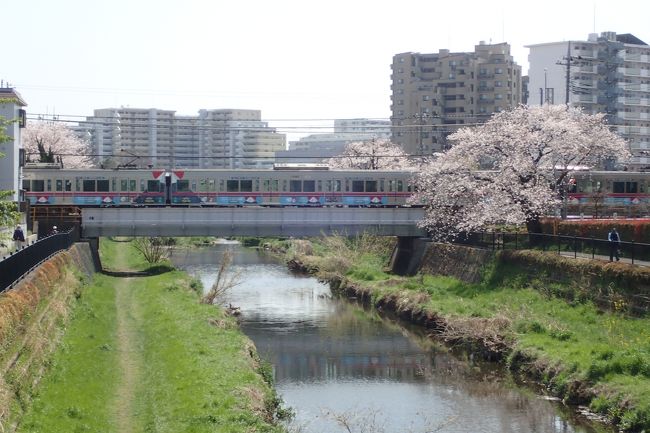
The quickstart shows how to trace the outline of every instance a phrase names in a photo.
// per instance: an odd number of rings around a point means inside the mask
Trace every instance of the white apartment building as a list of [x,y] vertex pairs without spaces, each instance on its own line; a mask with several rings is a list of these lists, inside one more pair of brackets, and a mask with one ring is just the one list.
[[276,161],[281,162],[321,162],[325,159],[341,154],[348,143],[368,141],[375,139],[391,139],[391,124],[389,120],[358,118],[353,119],[334,119],[334,133],[313,134],[303,137],[298,140],[289,142],[289,150],[276,152]]
[[591,33],[586,41],[566,41],[529,45],[529,105],[545,104],[568,104],[572,106],[581,107],[588,113],[606,113],[607,120],[629,144],[633,157],[628,166],[633,170],[650,170],[650,46],[631,34],[617,34],[613,32],[604,32],[599,35]]
[[93,116],[80,123],[76,130],[89,136],[93,149],[93,153],[98,155],[98,164],[113,166],[121,164],[132,164],[139,167],[178,168],[271,168],[276,151],[285,149],[286,137],[268,126],[267,122],[261,122],[261,110],[236,110],[232,109],[200,110],[198,116],[176,116],[174,111],[169,110],[130,108],[95,109]]

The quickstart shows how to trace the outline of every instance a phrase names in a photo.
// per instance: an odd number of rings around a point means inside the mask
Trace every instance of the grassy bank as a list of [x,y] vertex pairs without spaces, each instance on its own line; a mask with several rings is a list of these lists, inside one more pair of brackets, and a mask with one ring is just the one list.
[[423,275],[410,278],[397,277],[383,271],[389,250],[358,238],[353,240],[329,239],[316,245],[299,242],[290,249],[291,258],[311,268],[317,268],[322,277],[343,279],[343,286],[353,287],[377,306],[391,306],[399,312],[406,312],[413,317],[425,316],[433,320],[434,332],[447,341],[462,344],[487,346],[494,353],[499,351],[512,370],[532,376],[547,387],[548,392],[573,403],[589,404],[591,409],[606,416],[622,428],[631,431],[650,430],[650,318],[631,317],[621,311],[602,311],[588,300],[568,302],[554,296],[554,291],[529,283],[527,275],[518,273],[516,269],[499,268],[494,264],[485,269],[483,281],[478,284],[467,284],[450,277]]
[[[100,275],[82,293],[74,309],[74,315],[60,348],[55,355],[31,409],[24,418],[19,430],[23,432],[81,432],[85,431],[108,432],[273,432],[282,430],[271,422],[277,401],[272,389],[263,379],[264,368],[260,365],[251,342],[240,331],[235,321],[217,307],[199,304],[197,292],[190,290],[192,283],[186,274],[175,271],[161,275],[137,278],[117,278]],[[102,239],[102,260],[113,269],[123,269],[126,260],[133,256],[128,242],[114,242]],[[131,269],[142,269],[137,261]]]

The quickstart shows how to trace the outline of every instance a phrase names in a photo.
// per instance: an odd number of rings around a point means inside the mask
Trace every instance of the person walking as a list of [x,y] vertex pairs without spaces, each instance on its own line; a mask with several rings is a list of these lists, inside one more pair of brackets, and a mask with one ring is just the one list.
[[608,235],[608,241],[609,245],[610,255],[609,261],[612,262],[615,256],[617,262],[619,261],[620,247],[620,237],[618,233],[616,228],[612,228]]
[[19,250],[23,248],[25,242],[25,238],[24,233],[20,225],[17,225],[17,226],[13,234],[13,240],[15,244],[16,250]]

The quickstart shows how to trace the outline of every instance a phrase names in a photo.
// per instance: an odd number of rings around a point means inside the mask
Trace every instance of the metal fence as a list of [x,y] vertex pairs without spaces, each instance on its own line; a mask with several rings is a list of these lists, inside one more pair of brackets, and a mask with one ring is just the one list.
[[610,260],[610,254],[618,250],[619,257],[634,264],[650,265],[650,244],[646,243],[628,242],[621,242],[617,245],[612,246],[606,239],[546,234],[512,233],[500,232],[470,232],[457,237],[455,243],[495,250],[503,250],[510,249],[514,250],[527,249],[533,249],[556,252],[563,255],[572,255],[576,258],[578,257]]
[[0,259],[0,292],[4,291],[21,279],[25,275],[53,254],[59,251],[70,248],[78,238],[78,231],[74,228],[66,232],[60,233],[43,238],[32,244],[22,249]]

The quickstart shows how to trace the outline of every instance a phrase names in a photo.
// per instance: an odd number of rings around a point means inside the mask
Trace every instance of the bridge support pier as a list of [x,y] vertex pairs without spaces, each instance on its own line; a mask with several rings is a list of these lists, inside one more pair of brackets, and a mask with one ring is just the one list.
[[415,275],[420,268],[422,258],[431,239],[420,237],[405,236],[399,237],[396,245],[393,251],[390,262],[390,268],[392,272],[398,275]]

